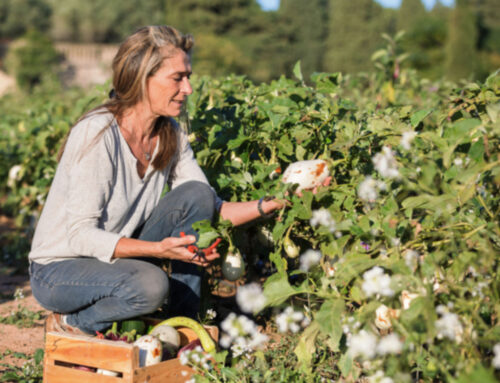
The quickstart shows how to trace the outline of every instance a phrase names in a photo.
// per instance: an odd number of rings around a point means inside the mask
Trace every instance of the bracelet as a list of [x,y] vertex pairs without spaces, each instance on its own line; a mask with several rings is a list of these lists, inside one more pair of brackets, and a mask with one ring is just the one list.
[[266,219],[271,218],[276,214],[274,212],[267,214],[263,211],[262,206],[262,202],[265,201],[269,201],[274,199],[276,197],[271,196],[267,196],[265,197],[261,197],[258,201],[257,208],[259,213],[261,217]]

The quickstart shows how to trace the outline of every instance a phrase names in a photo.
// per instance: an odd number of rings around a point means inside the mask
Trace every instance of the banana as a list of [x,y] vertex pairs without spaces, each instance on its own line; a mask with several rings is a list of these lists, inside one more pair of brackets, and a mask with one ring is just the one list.
[[196,321],[190,318],[181,316],[177,316],[163,321],[151,329],[149,332],[150,333],[157,327],[163,325],[167,325],[173,327],[185,327],[189,328],[194,331],[200,340],[202,347],[206,353],[210,353],[214,352],[216,348],[216,344],[202,325]]

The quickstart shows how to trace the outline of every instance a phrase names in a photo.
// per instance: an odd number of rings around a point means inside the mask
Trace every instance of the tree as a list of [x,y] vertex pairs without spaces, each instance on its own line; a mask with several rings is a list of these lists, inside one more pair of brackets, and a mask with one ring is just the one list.
[[371,55],[381,43],[381,34],[387,28],[382,7],[372,0],[330,0],[328,13],[329,17],[327,28],[328,32],[325,45],[325,52],[323,62],[323,69],[327,71],[339,71],[353,73],[366,70],[372,68]]
[[15,42],[9,50],[6,60],[7,70],[14,75],[19,86],[28,91],[43,80],[44,76],[49,76],[53,74],[53,69],[59,61],[59,55],[56,51],[50,39],[40,32],[34,29],[30,29],[22,38]]
[[[442,76],[445,59],[444,50],[446,43],[447,27],[449,8],[444,7],[438,0],[431,12],[426,12],[423,6],[419,0],[415,4],[414,0],[407,0],[401,4],[406,6],[406,10],[401,9],[398,15],[402,23],[402,15],[406,14],[406,19],[408,19],[408,27],[402,45],[403,49],[410,54],[407,63],[420,72],[424,77],[437,78]],[[411,18],[409,17],[413,8],[414,16]]]
[[404,30],[410,34],[418,25],[418,24],[424,20],[427,14],[427,12],[424,6],[420,0],[403,0],[397,14],[397,25],[398,31]]
[[164,5],[162,0],[141,0],[139,7],[137,0],[66,0],[62,2],[55,0],[49,0],[54,10],[53,23],[51,33],[55,40],[81,42],[119,42],[138,28],[142,26],[154,24],[163,24],[165,20]]
[[327,1],[323,0],[311,0],[307,2],[300,0],[282,0],[280,4],[279,15],[284,30],[288,37],[289,44],[287,44],[284,54],[284,59],[287,75],[291,74],[295,63],[300,59],[303,74],[307,79],[314,71],[321,71],[322,67],[323,43],[326,31],[326,15]]
[[470,0],[456,0],[455,7],[451,15],[449,26],[449,30],[447,48],[446,72],[445,74],[449,79],[456,80],[475,76],[478,68],[478,57],[476,48],[477,42],[476,18],[472,10]]
[[[264,13],[255,0],[185,0],[181,2],[174,0],[166,0],[166,22],[185,33],[191,33],[195,39],[195,43],[193,59],[193,68],[198,73],[216,75],[233,73],[242,74],[247,74],[260,80],[267,80],[269,71],[256,59],[258,50],[262,47],[263,40],[269,36],[270,17]],[[251,75],[259,72],[259,76]]]
[[44,32],[48,30],[50,26],[51,8],[45,0],[0,0],[0,39],[11,39],[19,37],[27,32],[31,28]]

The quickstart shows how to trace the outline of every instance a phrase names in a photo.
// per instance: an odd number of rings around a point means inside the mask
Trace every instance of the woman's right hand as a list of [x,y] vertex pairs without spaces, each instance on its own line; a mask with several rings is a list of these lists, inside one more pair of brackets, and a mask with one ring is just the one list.
[[174,237],[168,237],[159,242],[159,251],[158,258],[166,258],[195,264],[203,267],[207,267],[214,260],[221,256],[214,250],[209,254],[205,254],[205,258],[197,256],[196,254],[188,250],[186,246],[194,244],[196,240],[195,236],[191,235],[188,235],[180,238]]

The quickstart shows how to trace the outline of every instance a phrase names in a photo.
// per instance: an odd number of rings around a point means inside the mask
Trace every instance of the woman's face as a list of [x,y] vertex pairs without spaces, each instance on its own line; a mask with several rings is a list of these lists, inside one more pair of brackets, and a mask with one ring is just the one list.
[[157,116],[170,116],[175,117],[179,115],[183,104],[187,96],[193,92],[189,80],[191,73],[191,65],[189,56],[182,49],[176,49],[174,54],[164,60],[162,65],[153,76],[149,77],[147,81],[147,96],[152,113]]

